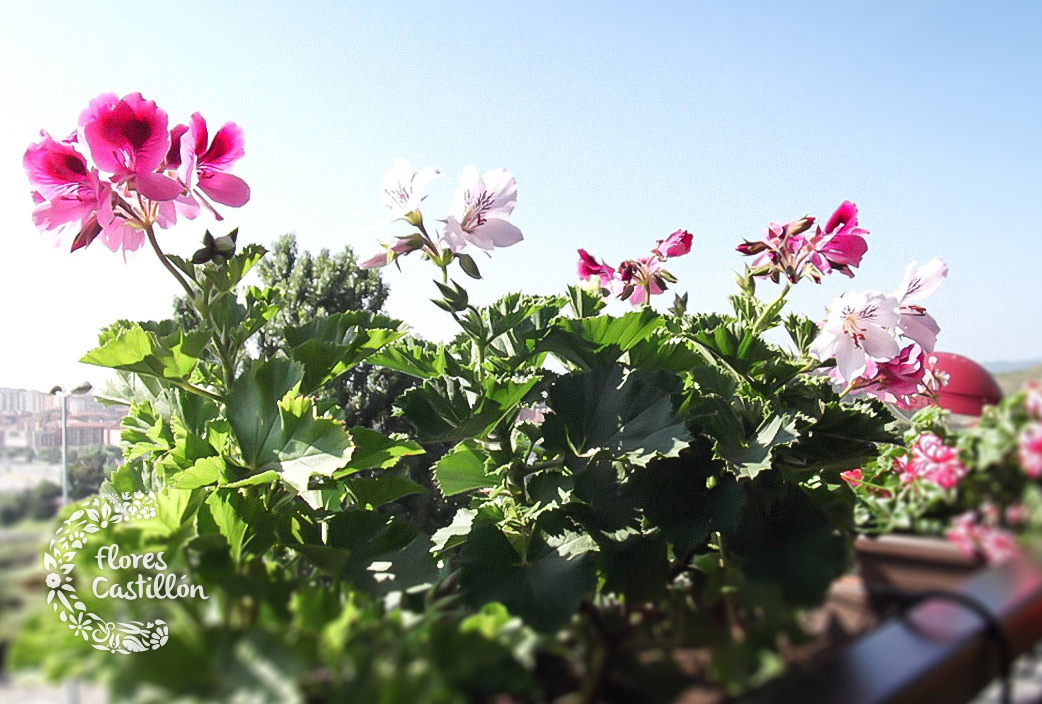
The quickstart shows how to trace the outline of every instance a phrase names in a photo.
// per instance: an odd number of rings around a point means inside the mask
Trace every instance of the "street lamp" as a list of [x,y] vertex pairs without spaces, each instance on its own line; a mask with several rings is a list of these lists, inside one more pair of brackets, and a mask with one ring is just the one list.
[[67,438],[67,423],[68,407],[67,400],[70,395],[80,395],[88,393],[93,388],[89,382],[85,381],[67,392],[59,385],[55,385],[48,394],[59,396],[61,400],[61,462],[62,466],[61,481],[61,504],[64,508],[68,503],[68,485]]
[[[86,380],[66,393],[60,385],[55,385],[48,394],[59,396],[61,400],[61,462],[62,466],[61,481],[61,504],[64,508],[68,503],[68,485],[67,436],[68,396],[73,395],[80,395],[88,393],[93,388]],[[74,679],[66,682],[66,704],[78,704],[79,698],[78,681]]]

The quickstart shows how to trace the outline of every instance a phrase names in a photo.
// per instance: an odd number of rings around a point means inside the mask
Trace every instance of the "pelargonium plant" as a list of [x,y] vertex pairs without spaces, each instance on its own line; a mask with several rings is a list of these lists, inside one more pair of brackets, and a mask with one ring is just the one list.
[[978,422],[967,428],[948,427],[944,412],[931,406],[914,413],[902,443],[884,447],[876,461],[843,475],[859,496],[858,523],[868,533],[906,532],[947,537],[967,555],[995,564],[1021,552],[1022,536],[1034,540],[1042,525],[1042,415],[1039,401],[1042,391],[1036,381],[992,407],[987,407]]
[[[866,466],[896,441],[894,417],[880,398],[912,404],[929,391],[928,357],[937,328],[919,303],[945,270],[942,263],[913,268],[898,292],[841,296],[823,323],[782,311],[791,286],[838,272],[852,277],[868,248],[855,205],[847,201],[819,228],[810,217],[769,228],[763,240],[739,247],[756,260],[738,279],[732,314],[688,313],[684,295],[665,313],[652,307],[658,295],[679,283],[664,265],[699,246],[687,230],[648,236],[649,254],[611,266],[580,250],[577,284],[552,297],[514,293],[478,308],[449,272],[455,262],[471,278],[481,277],[470,251],[494,252],[523,242],[513,216],[518,186],[508,170],[466,168],[439,231],[425,217],[424,187],[441,172],[395,160],[380,192],[388,223],[408,226],[362,266],[380,268],[414,255],[435,265],[438,305],[460,328],[446,344],[419,339],[397,321],[359,311],[320,317],[286,331],[279,356],[257,358],[251,338],[279,309],[279,290],[242,284],[265,250],[209,235],[191,260],[162,252],[154,232],[214,204],[243,205],[249,190],[226,170],[242,153],[242,132],[226,124],[209,143],[201,117],[172,130],[155,104],[134,95],[93,100],[75,137],[33,145],[25,157],[42,230],[71,229],[74,249],[100,238],[111,249],[136,250],[145,239],[188,294],[199,324],[121,321],[106,329],[84,361],[135,375],[149,397],[133,401],[123,427],[124,463],[103,489],[108,494],[155,491],[157,516],[112,531],[123,552],[162,551],[212,599],[168,605],[169,641],[162,651],[126,659],[94,656],[55,619],[36,619],[15,648],[14,661],[105,680],[126,702],[175,699],[334,702],[482,701],[506,695],[525,701],[672,700],[687,686],[709,682],[737,694],[777,672],[783,647],[806,638],[802,613],[820,604],[831,584],[850,564],[855,521],[851,491],[842,474]],[[415,429],[409,437],[346,427],[315,397],[320,389],[362,361],[413,376],[418,382],[398,398],[395,411]],[[397,471],[400,460],[425,452],[436,458],[430,479],[452,518],[428,533],[410,512],[408,498],[429,489]],[[925,477],[959,474],[932,440],[917,471]],[[781,292],[768,304],[756,297],[759,280],[783,281]],[[764,340],[764,333],[781,326],[791,339],[785,347]],[[617,315],[606,312],[609,297],[625,299],[634,309]],[[76,149],[85,141],[95,167]],[[703,657],[676,657],[694,647]],[[146,607],[130,601],[131,617]]]

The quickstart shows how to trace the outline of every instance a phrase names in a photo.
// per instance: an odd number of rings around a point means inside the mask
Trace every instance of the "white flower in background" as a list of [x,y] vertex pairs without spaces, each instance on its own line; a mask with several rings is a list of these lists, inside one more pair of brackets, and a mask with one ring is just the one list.
[[408,161],[396,157],[391,168],[385,172],[380,195],[382,203],[391,211],[382,223],[389,223],[402,218],[415,226],[419,221],[419,207],[425,197],[424,190],[429,183],[441,175],[441,170],[431,167],[414,172]]
[[903,281],[893,295],[899,300],[900,318],[898,326],[903,335],[918,343],[928,353],[933,352],[940,328],[932,316],[926,312],[926,308],[919,304],[934,293],[945,279],[948,272],[947,264],[941,258],[935,258],[920,267],[915,261],[908,265]]
[[850,382],[866,372],[869,360],[880,362],[888,361],[898,355],[900,348],[891,331],[900,321],[899,299],[876,291],[841,295],[831,305],[826,319],[818,335],[810,346],[810,354],[819,360],[836,359],[838,373],[844,382]]
[[516,181],[507,169],[497,168],[480,175],[474,166],[465,167],[444,228],[443,237],[447,245],[455,252],[462,250],[468,243],[488,251],[496,247],[508,247],[523,240],[520,230],[506,219],[515,207],[517,190]]

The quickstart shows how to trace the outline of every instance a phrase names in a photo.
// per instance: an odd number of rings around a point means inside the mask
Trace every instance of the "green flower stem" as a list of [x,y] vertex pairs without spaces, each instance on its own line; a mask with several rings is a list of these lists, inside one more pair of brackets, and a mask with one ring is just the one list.
[[207,398],[218,403],[223,403],[224,399],[220,396],[214,393],[185,381],[169,380],[180,388],[191,393]]
[[786,296],[791,289],[792,284],[787,282],[778,296],[761,314],[755,322],[752,329],[753,334],[761,332],[767,321],[781,310],[784,305]]
[[145,223],[145,231],[150,244],[162,263],[172,275],[179,283],[185,291],[189,301],[193,301],[195,296],[194,292],[188,283],[168,259],[160,248],[155,236],[153,225],[150,223]]

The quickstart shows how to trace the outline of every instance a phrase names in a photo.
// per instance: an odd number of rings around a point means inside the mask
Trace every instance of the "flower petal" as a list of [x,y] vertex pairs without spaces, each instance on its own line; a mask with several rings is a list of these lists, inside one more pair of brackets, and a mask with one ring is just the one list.
[[240,207],[250,200],[250,188],[244,180],[235,175],[218,172],[207,172],[200,174],[198,188],[213,200],[224,205],[232,207]]

